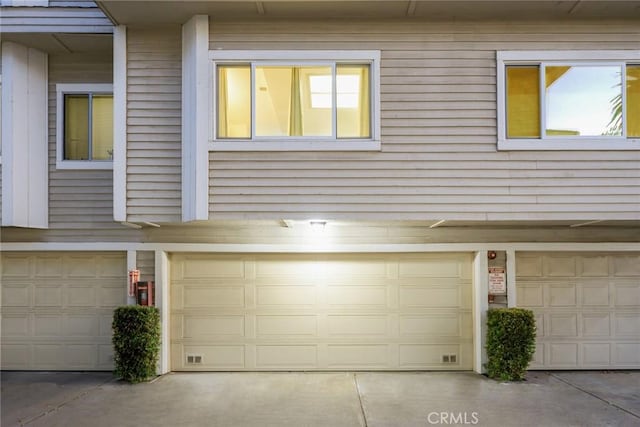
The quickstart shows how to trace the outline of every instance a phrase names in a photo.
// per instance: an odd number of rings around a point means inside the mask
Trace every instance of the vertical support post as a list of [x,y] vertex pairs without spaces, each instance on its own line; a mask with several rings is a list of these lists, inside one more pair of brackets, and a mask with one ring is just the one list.
[[113,45],[113,94],[114,98],[113,161],[113,210],[114,220],[119,222],[126,221],[126,168],[127,146],[127,52],[127,27],[121,25],[114,28]]
[[507,275],[507,284],[508,306],[509,308],[517,306],[517,302],[516,275],[516,267],[515,250],[511,249],[506,251],[506,255],[507,267],[506,271]]
[[170,372],[170,346],[169,323],[170,318],[169,305],[169,262],[167,253],[160,250],[155,250],[155,267],[156,289],[156,305],[160,312],[161,324],[161,340],[160,359],[158,369],[158,374],[164,374]]
[[[132,270],[136,269],[137,263],[137,251],[133,250],[127,250],[127,270],[128,272]],[[127,305],[136,305],[136,297],[129,296],[129,288],[130,284],[129,281],[129,277],[127,274]]]
[[474,304],[473,319],[474,353],[474,359],[473,368],[476,373],[484,373],[486,360],[486,327],[488,304],[488,266],[487,255],[488,251],[479,251],[475,254],[473,266],[473,306]]

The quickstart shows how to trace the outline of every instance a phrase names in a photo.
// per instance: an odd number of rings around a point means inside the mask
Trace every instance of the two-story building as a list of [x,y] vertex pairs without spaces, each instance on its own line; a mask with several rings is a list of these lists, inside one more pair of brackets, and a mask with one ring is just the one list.
[[538,333],[535,369],[640,369],[640,1],[399,0],[129,1],[2,0],[1,23],[2,370],[107,370],[112,369],[111,318],[114,307],[130,303],[128,271],[139,270],[143,281],[153,281],[163,321],[160,372],[194,370],[483,370],[486,309],[491,306],[523,306],[536,312]]

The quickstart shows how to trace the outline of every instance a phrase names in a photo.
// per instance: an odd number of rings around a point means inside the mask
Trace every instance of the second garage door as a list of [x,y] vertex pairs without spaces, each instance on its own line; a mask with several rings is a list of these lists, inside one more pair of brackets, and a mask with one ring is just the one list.
[[533,310],[537,320],[537,348],[531,367],[537,369],[640,369],[640,253],[519,253],[516,258],[517,264],[517,305]]
[[417,370],[424,369],[469,370],[472,366],[471,254],[460,254],[260,255],[173,254],[171,258],[171,357],[173,370]]

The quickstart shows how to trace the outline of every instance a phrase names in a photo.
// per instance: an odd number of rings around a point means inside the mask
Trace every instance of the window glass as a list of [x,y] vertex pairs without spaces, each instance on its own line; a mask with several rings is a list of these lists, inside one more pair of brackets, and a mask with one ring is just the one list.
[[628,65],[626,68],[626,102],[627,132],[627,136],[632,137],[640,137],[640,65]]
[[369,138],[371,135],[370,112],[370,100],[369,65],[338,65],[336,69],[337,113],[337,138]]
[[68,94],[64,96],[65,105],[64,118],[64,160],[89,160],[89,96],[86,94]]
[[113,97],[110,95],[92,95],[92,160],[112,160],[113,156]]
[[222,66],[218,67],[218,137],[223,138],[251,138],[251,70],[249,65],[242,65],[240,66]]
[[616,120],[616,110],[621,108],[621,67],[617,66],[546,66],[545,73],[546,107],[546,136],[622,136],[621,116],[619,121]]
[[507,116],[507,138],[536,138],[540,137],[540,117],[539,66],[508,66],[506,69],[506,83],[507,89],[506,98]]
[[256,136],[332,136],[332,67],[292,66],[256,66],[255,71],[255,94]]

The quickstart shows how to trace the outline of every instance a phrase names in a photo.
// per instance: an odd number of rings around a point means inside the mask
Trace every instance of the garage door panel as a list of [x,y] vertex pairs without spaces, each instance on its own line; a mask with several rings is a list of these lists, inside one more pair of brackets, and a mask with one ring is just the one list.
[[610,305],[610,299],[609,284],[607,280],[602,283],[596,283],[594,284],[590,283],[582,285],[581,292],[581,300],[582,306],[607,307]]
[[517,301],[517,305],[523,307],[525,306],[530,307],[544,307],[544,295],[543,288],[542,284],[532,283],[534,284],[526,283],[519,286],[516,296]]
[[58,307],[62,306],[63,302],[62,293],[62,286],[36,286],[34,292],[34,303],[35,307]]
[[334,344],[328,346],[328,367],[335,369],[352,369],[375,368],[383,368],[390,365],[390,355],[389,346],[384,344],[373,345],[369,344],[355,345],[338,345]]
[[615,286],[614,290],[615,300],[615,305],[618,307],[640,307],[640,284],[619,284]]
[[581,268],[581,273],[582,277],[605,277],[609,276],[609,258],[605,256],[584,256],[578,258],[579,264]]
[[28,285],[12,285],[3,281],[2,288],[2,307],[29,307],[31,304],[31,296],[32,288]]
[[45,256],[37,256],[35,259],[35,276],[39,278],[54,278],[63,276],[63,261],[62,256],[54,256],[49,255]]
[[256,318],[256,332],[257,338],[274,337],[292,338],[301,336],[308,337],[318,337],[318,321],[316,315],[258,315]]
[[564,256],[555,256],[553,257],[547,257],[543,258],[543,272],[546,277],[576,277],[576,259],[572,256],[568,257]]
[[126,257],[124,253],[59,252],[55,253],[24,253],[2,253],[3,314],[2,369],[109,370],[113,368],[111,349],[111,328],[113,308],[126,303]]
[[570,283],[568,284],[552,284],[549,286],[550,306],[555,307],[575,307],[577,299],[576,283]]
[[389,325],[391,321],[387,315],[327,315],[328,337],[344,337],[348,336],[353,337],[363,336],[376,337],[384,337],[388,335],[390,330]]
[[460,307],[462,303],[461,289],[457,286],[453,287],[444,287],[442,288],[432,287],[402,286],[400,289],[400,297],[399,299],[401,307],[415,308],[446,307]]
[[256,345],[256,368],[261,369],[261,368],[276,369],[303,368],[312,369],[317,367],[318,363],[318,350],[317,345]]
[[520,253],[516,259],[516,269],[518,276],[522,278],[537,277],[543,277],[542,256],[536,255],[520,255]]
[[584,313],[582,316],[582,333],[585,338],[600,337],[609,337],[612,333],[610,325],[611,321],[611,316],[607,313]]
[[8,337],[17,337],[26,336],[30,334],[30,323],[29,316],[25,314],[19,314],[13,315],[4,313],[2,316],[2,320],[1,327],[2,335]]
[[462,337],[463,329],[460,316],[456,313],[447,314],[427,314],[418,316],[414,315],[406,315],[400,317],[400,336],[423,335],[453,337]]
[[256,286],[256,303],[258,308],[267,307],[285,307],[308,308],[314,306],[317,302],[316,286],[292,285],[275,285],[273,286]]
[[2,276],[8,279],[20,279],[18,278],[28,279],[31,275],[32,258],[25,254],[9,255],[7,254],[2,256]]
[[[640,259],[636,254],[606,253],[591,254],[587,253],[568,254],[548,253],[517,253],[516,264],[525,266],[524,273],[517,269],[517,306],[533,309],[537,324],[537,350],[531,368],[543,369],[619,369],[640,368],[637,354],[640,349],[640,277],[633,276],[637,267],[634,263]],[[530,266],[542,266],[542,275],[538,276],[536,270]]]
[[195,287],[186,285],[182,291],[183,299],[182,306],[185,309],[200,307],[244,307],[245,303],[245,288],[236,286],[223,286],[209,287],[199,286]]
[[640,276],[640,255],[634,256],[627,255],[625,256],[619,256],[615,258],[613,262],[614,268],[614,275],[618,277],[636,277]]
[[70,256],[65,261],[64,269],[66,277],[73,278],[83,278],[88,279],[96,277],[98,271],[96,263],[96,258],[92,256]]
[[62,337],[62,315],[44,315],[34,314],[34,337]]
[[[353,255],[260,255],[172,254],[171,259],[171,341],[172,367],[176,370],[287,370],[380,369],[470,369],[472,364],[471,257],[466,254],[434,255],[403,255],[391,254]],[[414,345],[433,344],[432,352],[455,346],[456,364],[443,365],[441,353],[432,355],[436,362],[400,364],[400,344]],[[232,262],[244,271],[244,278],[220,278],[215,269],[202,265],[209,258],[216,265]],[[405,307],[398,303],[405,289],[423,291],[422,300],[415,304],[416,295],[405,296]],[[445,262],[445,269],[432,272],[416,264],[421,260],[432,266]],[[400,263],[411,265],[405,277],[400,277]],[[461,345],[469,354],[462,358],[459,353]],[[190,265],[196,265],[197,275],[189,271]]]
[[471,347],[454,344],[399,344],[399,365],[408,369],[436,369],[443,366],[443,356],[447,356],[451,361],[444,364],[448,369],[455,369],[470,364],[470,357]]
[[399,261],[399,277],[402,278],[411,277],[409,278],[422,277],[459,278],[463,277],[460,263],[456,260],[444,258],[439,258],[427,260],[423,258],[417,258],[413,259],[407,259]]
[[230,337],[244,337],[245,333],[245,317],[240,314],[235,316],[184,316],[180,323],[184,325],[184,329],[178,332],[186,339],[192,339],[196,340],[207,339],[212,339],[218,337],[222,337],[226,339]]
[[637,368],[638,365],[640,365],[640,343],[617,343],[615,346],[615,350],[616,364],[623,368]]
[[617,313],[615,317],[615,336],[623,338],[635,338],[640,337],[640,313]]
[[583,366],[586,368],[600,368],[609,366],[611,363],[611,345],[608,343],[588,343],[582,345],[583,361]]

